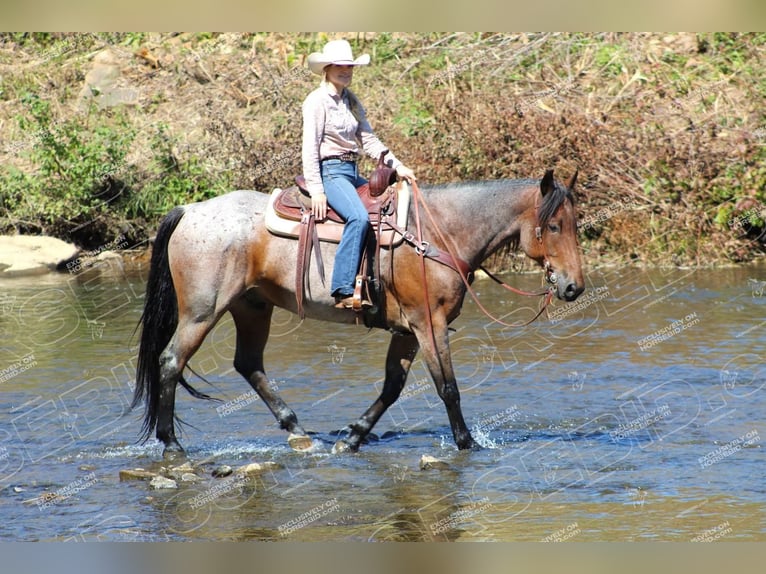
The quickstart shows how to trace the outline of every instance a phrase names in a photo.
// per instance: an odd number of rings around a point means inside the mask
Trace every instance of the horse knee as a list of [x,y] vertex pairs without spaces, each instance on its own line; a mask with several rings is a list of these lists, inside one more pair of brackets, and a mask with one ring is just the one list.
[[456,385],[443,385],[441,388],[437,389],[440,397],[445,404],[452,404],[459,403],[460,399],[460,394],[458,389]]

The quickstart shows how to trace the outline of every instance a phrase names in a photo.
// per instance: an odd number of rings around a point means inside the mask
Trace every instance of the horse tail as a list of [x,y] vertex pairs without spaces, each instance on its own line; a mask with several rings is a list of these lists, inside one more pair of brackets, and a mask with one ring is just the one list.
[[184,214],[184,207],[176,207],[163,218],[154,241],[146,290],[143,312],[138,324],[142,326],[138,357],[134,395],[131,407],[132,409],[145,399],[145,412],[141,435],[143,440],[148,439],[157,425],[161,381],[160,355],[168,344],[176,329],[178,321],[178,305],[169,265],[168,246],[171,237]]

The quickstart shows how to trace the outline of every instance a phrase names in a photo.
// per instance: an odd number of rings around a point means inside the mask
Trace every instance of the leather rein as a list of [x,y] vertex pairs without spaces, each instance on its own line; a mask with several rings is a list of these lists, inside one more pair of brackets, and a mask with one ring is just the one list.
[[[478,266],[488,277],[509,291],[523,296],[544,297],[541,307],[535,316],[523,323],[507,323],[491,314],[481,303],[471,284],[473,277],[473,271],[468,263],[456,255],[454,249],[447,240],[436,222],[417,185],[413,182],[413,202],[417,236],[411,232],[400,228],[395,223],[388,221],[392,228],[403,237],[404,241],[413,246],[417,254],[421,256],[421,271],[424,289],[425,301],[429,300],[425,269],[425,258],[431,259],[449,267],[457,272],[480,310],[494,322],[507,327],[520,327],[527,326],[538,318],[547,308],[551,301],[554,294],[553,290],[558,278],[552,268],[546,252],[543,240],[543,232],[540,226],[535,227],[536,238],[543,249],[543,266],[545,273],[545,280],[551,286],[546,289],[538,292],[529,292],[514,287],[506,283],[491,273],[482,266]],[[446,253],[423,239],[420,223],[419,204],[421,204],[439,239],[446,249]],[[430,306],[426,304],[428,328],[433,339],[434,335],[431,318]]]

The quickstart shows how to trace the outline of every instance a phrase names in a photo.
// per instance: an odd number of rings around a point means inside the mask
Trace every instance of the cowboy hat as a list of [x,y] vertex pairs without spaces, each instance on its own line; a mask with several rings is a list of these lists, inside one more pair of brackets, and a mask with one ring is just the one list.
[[311,71],[316,74],[322,74],[325,67],[331,64],[356,66],[369,64],[370,58],[368,54],[364,54],[355,59],[353,58],[351,46],[346,40],[334,40],[326,43],[321,52],[317,52],[311,53],[308,57],[308,65]]

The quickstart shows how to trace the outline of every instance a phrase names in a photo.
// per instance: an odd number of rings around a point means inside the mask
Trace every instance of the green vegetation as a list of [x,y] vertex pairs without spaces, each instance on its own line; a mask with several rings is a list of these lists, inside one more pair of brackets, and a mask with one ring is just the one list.
[[[379,137],[418,173],[421,183],[508,177],[538,177],[551,166],[562,181],[579,169],[578,207],[583,223],[582,243],[588,263],[635,261],[650,264],[708,265],[752,260],[762,255],[766,216],[766,74],[766,33],[641,34],[360,33],[346,35],[357,53],[370,53],[372,65],[356,71],[354,86]],[[176,205],[200,200],[237,188],[266,191],[291,181],[300,168],[300,104],[319,79],[306,70],[305,57],[336,35],[321,33],[302,34],[0,33],[0,64],[10,72],[0,76],[0,232],[49,233],[93,249],[120,234],[137,243],[152,234],[161,216]],[[110,52],[120,76],[116,86],[135,98],[83,90],[99,54]],[[499,257],[496,266],[507,266],[511,258]],[[375,162],[368,160],[361,170],[371,170]]]

